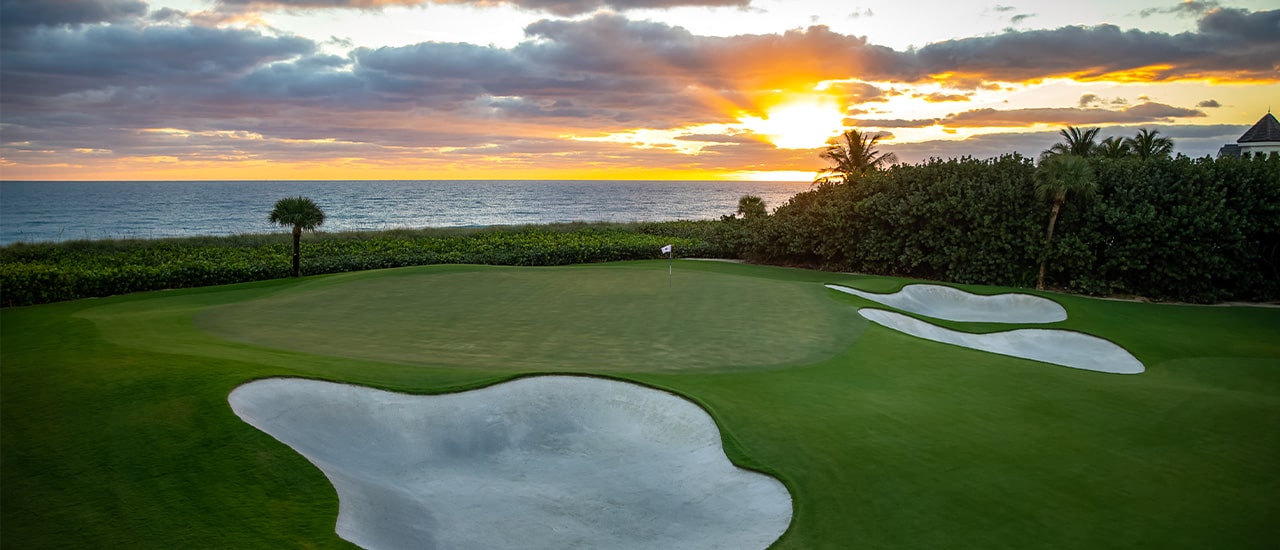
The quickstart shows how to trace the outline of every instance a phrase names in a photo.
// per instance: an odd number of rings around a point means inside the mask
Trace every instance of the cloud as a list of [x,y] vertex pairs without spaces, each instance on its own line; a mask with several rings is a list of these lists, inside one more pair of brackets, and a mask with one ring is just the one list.
[[195,85],[226,84],[266,64],[312,53],[316,46],[309,40],[293,36],[271,37],[249,30],[162,26],[148,27],[114,25],[74,29],[65,28],[51,29],[21,39],[21,48],[5,48],[0,87],[6,96],[5,101],[28,101],[45,97],[92,90],[164,90]]
[[1148,102],[1119,110],[1112,110],[1097,108],[1032,108],[1005,110],[986,108],[951,114],[939,120],[940,124],[951,127],[1021,127],[1037,124],[1078,126],[1085,125],[1135,123],[1162,121],[1166,122],[1176,118],[1201,117],[1206,116],[1202,111],[1180,108],[1153,102]]
[[889,96],[898,94],[865,82],[855,81],[835,82],[828,86],[827,91],[845,98],[852,103],[881,102],[888,101]]
[[1015,26],[1020,24],[1024,22],[1025,20],[1035,16],[1038,14],[1030,13],[1021,13],[1010,17],[1010,24]]
[[950,128],[1025,127],[1037,124],[1072,126],[1111,124],[1133,124],[1151,122],[1169,122],[1179,118],[1197,118],[1207,116],[1202,111],[1149,102],[1117,110],[1086,106],[1097,103],[1102,99],[1087,93],[1081,100],[1081,106],[1064,108],[1030,108],[1003,110],[984,108],[955,113],[937,119],[882,119],[852,118],[844,120],[846,125],[860,127],[891,128],[921,128],[939,125]]
[[8,31],[13,29],[40,26],[56,26],[89,24],[121,21],[142,16],[148,11],[147,3],[139,0],[60,0],[56,1],[26,0],[0,0],[0,27]]
[[[903,52],[817,26],[773,34],[704,37],[677,26],[604,12],[577,20],[545,19],[526,27],[527,40],[511,48],[439,41],[385,48],[357,48],[340,55],[324,55],[318,42],[266,28],[207,27],[177,10],[146,12],[126,1],[79,1],[78,5],[100,7],[81,14],[53,9],[8,20],[0,47],[0,104],[5,124],[0,152],[9,160],[43,151],[110,147],[118,155],[148,155],[176,143],[191,147],[181,155],[236,156],[254,135],[253,154],[299,159],[334,147],[362,158],[391,159],[398,155],[446,155],[430,148],[455,148],[457,155],[529,148],[529,156],[557,147],[563,155],[580,145],[561,135],[606,135],[638,128],[677,129],[703,124],[732,123],[744,112],[760,115],[760,106],[783,92],[810,92],[820,81],[848,107],[873,105],[914,91],[912,83],[942,83],[947,90],[1001,89],[1000,84],[1069,75],[1097,78],[1113,75],[1156,82],[1188,78],[1277,78],[1279,11],[1253,12],[1217,8],[1203,14],[1196,31],[1177,34],[1119,30],[1113,27],[1073,27],[950,40]],[[984,109],[925,119],[849,118],[847,124],[885,128],[1168,123],[1203,117],[1209,102],[1186,108],[1143,100],[1130,107],[1123,99],[1085,94],[1075,108]],[[815,161],[748,138],[713,141],[699,158],[680,158],[681,166],[759,165],[765,162],[812,167]],[[647,150],[641,155],[625,144],[593,144],[590,154],[608,163],[670,161],[679,152]],[[964,101],[964,93],[938,92],[915,96],[926,101]],[[147,134],[154,128],[176,128],[188,134]],[[24,21],[23,32],[9,32],[9,25]]]
[[934,92],[927,94],[914,94],[913,97],[919,98],[931,103],[946,102],[965,102],[970,101],[970,94],[948,94],[940,92]]
[[619,11],[639,9],[661,9],[677,7],[731,7],[746,8],[751,0],[216,0],[222,9],[232,11],[286,9],[380,9],[388,6],[443,5],[447,4],[486,7],[497,5],[506,5],[526,10],[544,12],[567,17],[591,13],[604,9]]
[[930,74],[952,73],[992,80],[1015,82],[1030,81],[1054,77],[1072,77],[1078,80],[1113,79],[1152,82],[1214,77],[1275,81],[1280,63],[1280,40],[1276,31],[1280,24],[1280,10],[1253,12],[1243,10],[1213,9],[1199,20],[1197,32],[1175,34],[1121,29],[1113,25],[1063,27],[1051,30],[1009,31],[999,35],[951,40],[930,44],[917,51],[917,70]]
[[[1128,104],[1128,100],[1122,97],[1116,97],[1111,99],[1107,99],[1092,93],[1086,93],[1081,96],[1078,102],[1079,107],[1085,107],[1093,105],[1124,105]],[[1144,101],[1147,101],[1144,96]]]
[[1209,99],[1198,102],[1196,106],[1203,108],[1218,108],[1222,105],[1217,101],[1213,99]]
[[933,126],[939,124],[939,119],[928,118],[926,119],[879,119],[857,118],[848,118],[844,120],[845,126],[858,127],[891,128],[921,128]]
[[1207,1],[1185,0],[1171,7],[1157,8],[1150,8],[1144,9],[1138,12],[1141,17],[1148,17],[1159,14],[1171,14],[1181,16],[1198,16],[1204,13],[1220,6],[1219,2],[1211,0]]
[[1166,120],[1174,118],[1204,117],[1207,115],[1202,111],[1194,109],[1181,108],[1154,102],[1147,102],[1127,108],[1121,111],[1124,115],[1142,117],[1151,120]]

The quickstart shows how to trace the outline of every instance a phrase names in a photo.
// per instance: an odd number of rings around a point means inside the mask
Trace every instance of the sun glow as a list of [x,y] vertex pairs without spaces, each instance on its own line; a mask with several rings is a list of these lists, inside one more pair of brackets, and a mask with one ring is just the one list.
[[834,100],[823,98],[808,98],[788,102],[766,109],[765,118],[746,116],[740,117],[741,123],[752,132],[765,136],[769,142],[782,149],[805,149],[823,147],[829,138],[839,133],[843,128],[843,115],[839,106]]

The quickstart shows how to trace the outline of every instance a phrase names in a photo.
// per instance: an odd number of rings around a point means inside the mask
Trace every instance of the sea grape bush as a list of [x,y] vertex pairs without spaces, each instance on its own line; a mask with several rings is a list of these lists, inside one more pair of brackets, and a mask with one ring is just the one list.
[[[0,250],[0,301],[5,307],[152,290],[214,285],[289,277],[291,257],[289,234],[276,235],[116,241],[88,241],[54,244],[11,245]],[[703,240],[639,232],[624,226],[593,227],[584,224],[555,227],[512,228],[477,231],[397,231],[307,236],[302,243],[304,274],[319,274],[428,264],[459,263],[536,266],[656,258],[662,245],[673,244],[681,256],[705,255],[711,251]]]
[[1027,157],[1008,155],[993,159],[935,159],[916,165],[899,165],[848,184],[824,185],[797,195],[778,209],[748,240],[740,255],[753,261],[978,284],[1030,287],[1041,255],[1049,258],[1049,281],[1057,287],[1094,295],[1129,294],[1155,299],[1205,303],[1226,300],[1274,301],[1280,299],[1280,159],[1201,158],[1091,159],[1098,188],[1095,194],[1065,203],[1058,222],[1052,247],[1045,250],[1044,237],[1050,206],[1034,197],[1035,164]]

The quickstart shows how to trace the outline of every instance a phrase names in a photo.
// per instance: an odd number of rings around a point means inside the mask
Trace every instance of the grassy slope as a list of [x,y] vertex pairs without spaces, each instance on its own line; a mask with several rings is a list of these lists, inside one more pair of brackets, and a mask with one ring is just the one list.
[[[1123,344],[1148,365],[1139,376],[1103,375],[981,353],[910,338],[840,312],[868,302],[808,285],[833,281],[877,291],[893,290],[903,281],[728,264],[680,262],[678,272],[715,300],[660,304],[701,320],[672,327],[699,369],[626,372],[592,367],[590,355],[575,354],[558,369],[605,373],[672,389],[705,405],[721,424],[729,453],[738,463],[778,474],[796,496],[795,522],[779,548],[946,548],[1266,547],[1280,522],[1280,431],[1280,311],[1246,308],[1177,307],[1058,297],[1072,317],[1056,326],[1085,330]],[[285,447],[237,420],[226,405],[225,394],[245,380],[272,375],[311,376],[421,392],[438,392],[482,385],[533,369],[550,370],[543,357],[513,370],[487,362],[463,368],[434,366],[390,328],[431,318],[384,319],[394,356],[359,349],[342,358],[229,342],[197,329],[232,311],[278,312],[289,297],[302,297],[303,313],[321,315],[328,289],[366,292],[409,274],[472,275],[477,286],[511,274],[532,273],[502,281],[579,301],[573,289],[548,288],[544,270],[451,267],[365,273],[128,296],[2,311],[0,375],[0,520],[4,547],[172,547],[345,547],[333,533],[337,499],[319,471]],[[733,339],[766,336],[760,329],[795,336],[789,322],[817,335],[845,334],[849,347],[821,347],[810,365],[764,370],[756,354],[718,364],[705,352]],[[638,304],[633,315],[594,318],[593,324],[611,323],[587,350],[612,337],[634,354],[653,353],[631,344],[652,341],[651,305]],[[557,268],[584,290],[596,279],[655,276],[665,284],[665,263]],[[469,335],[504,334],[533,348],[548,333],[494,307]],[[740,300],[755,293],[764,323],[753,323],[741,313],[715,318],[717,299],[730,312],[742,312]],[[546,311],[546,318],[571,325],[574,309],[590,307],[590,300]],[[453,280],[434,300],[447,302],[468,286]],[[338,318],[311,328],[321,339],[343,325]],[[471,292],[466,300],[511,299],[510,294]],[[595,300],[608,307],[623,299],[597,288]],[[786,350],[772,350],[771,361],[798,363]],[[993,325],[949,324],[973,330],[995,330]],[[786,300],[799,300],[811,309],[788,310]],[[387,300],[386,307],[405,303],[411,295]]]

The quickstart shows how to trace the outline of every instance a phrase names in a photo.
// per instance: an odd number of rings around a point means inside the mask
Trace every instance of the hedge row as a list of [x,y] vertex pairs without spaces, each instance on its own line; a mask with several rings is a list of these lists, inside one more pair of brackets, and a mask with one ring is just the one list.
[[[55,244],[13,245],[0,250],[0,302],[5,306],[28,305],[141,291],[214,285],[289,277],[291,265],[291,246],[288,235],[215,238],[113,241],[87,241]],[[664,244],[674,244],[682,256],[705,255],[712,251],[706,241],[641,232],[627,227],[519,228],[464,232],[405,232],[305,235],[301,247],[305,275],[420,265],[451,263],[536,266],[656,258]]]
[[1272,301],[1280,299],[1280,158],[1263,159],[1091,159],[1097,185],[1095,194],[1067,200],[1057,224],[1052,248],[1045,249],[1044,235],[1051,207],[1034,193],[1036,168],[1031,159],[1012,154],[992,160],[954,159],[898,166],[846,185],[825,185],[797,195],[766,219],[742,224],[737,252],[755,261],[970,283],[1025,287],[1033,284],[1040,258],[1048,258],[1048,278],[1054,286],[1088,294],[1133,294],[1161,300],[1208,302],[1231,300]]

